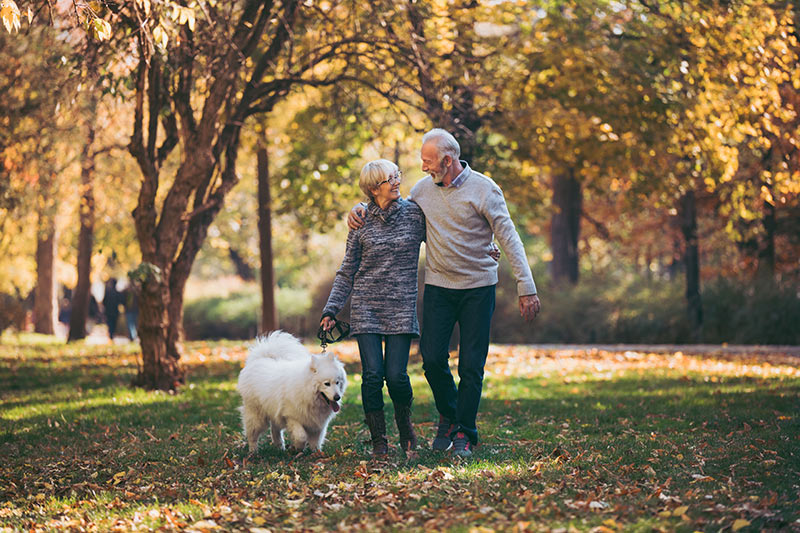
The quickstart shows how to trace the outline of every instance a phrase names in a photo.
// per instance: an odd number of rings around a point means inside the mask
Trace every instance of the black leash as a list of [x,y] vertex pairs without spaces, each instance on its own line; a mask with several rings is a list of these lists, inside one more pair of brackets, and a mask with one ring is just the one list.
[[317,336],[321,343],[322,352],[324,353],[328,344],[338,342],[346,338],[350,333],[350,324],[346,322],[334,319],[334,326],[329,331],[325,331],[321,325],[318,331]]

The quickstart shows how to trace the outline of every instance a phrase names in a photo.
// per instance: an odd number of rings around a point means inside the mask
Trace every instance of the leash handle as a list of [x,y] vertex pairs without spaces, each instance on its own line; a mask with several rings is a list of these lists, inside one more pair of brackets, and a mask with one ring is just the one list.
[[334,325],[328,332],[324,330],[323,326],[320,326],[317,336],[321,343],[321,347],[324,354],[328,344],[338,342],[346,338],[350,333],[350,324],[346,322],[337,320],[333,317]]

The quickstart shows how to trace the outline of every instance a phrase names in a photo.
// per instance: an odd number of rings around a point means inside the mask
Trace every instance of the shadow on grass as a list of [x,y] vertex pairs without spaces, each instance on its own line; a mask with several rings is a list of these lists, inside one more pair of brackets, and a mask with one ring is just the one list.
[[[710,494],[725,510],[697,512],[696,525],[724,527],[731,517],[753,512],[740,506],[778,495],[758,509],[796,511],[797,445],[800,429],[796,414],[800,389],[797,379],[716,376],[713,382],[700,375],[625,374],[604,382],[590,372],[556,379],[491,376],[487,381],[478,421],[482,442],[471,462],[427,450],[437,416],[418,362],[410,367],[416,395],[414,418],[422,448],[416,457],[406,460],[398,453],[390,403],[386,404],[386,420],[393,449],[389,462],[368,462],[368,438],[356,379],[346,393],[344,410],[332,421],[323,457],[275,450],[265,437],[256,456],[249,459],[242,436],[235,385],[241,360],[215,361],[205,365],[189,365],[190,383],[176,394],[151,393],[126,387],[136,368],[106,354],[71,355],[62,360],[40,352],[1,369],[3,427],[0,436],[0,497],[25,507],[32,495],[47,491],[57,498],[136,498],[137,502],[185,502],[196,499],[227,503],[246,496],[276,503],[278,518],[292,514],[282,502],[295,490],[308,499],[296,509],[306,513],[328,501],[314,493],[353,492],[359,496],[320,521],[330,527],[365,510],[384,511],[371,490],[391,491],[405,483],[413,483],[414,496],[397,503],[397,509],[424,515],[420,509],[448,506],[479,524],[481,506],[513,514],[521,507],[543,524],[568,523],[576,515],[584,524],[599,525],[605,516],[635,515],[645,510],[641,528],[657,528],[653,516],[676,498],[705,509]],[[467,489],[479,507],[452,498]],[[755,525],[780,528],[786,521],[769,522],[765,513]],[[610,507],[597,511],[588,506],[595,499]],[[360,371],[359,363],[347,363],[350,376]],[[356,513],[355,501],[368,502]]]

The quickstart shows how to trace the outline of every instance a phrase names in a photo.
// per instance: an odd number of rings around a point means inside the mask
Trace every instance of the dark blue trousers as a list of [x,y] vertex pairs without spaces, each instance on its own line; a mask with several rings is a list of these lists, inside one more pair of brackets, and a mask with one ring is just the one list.
[[[488,352],[490,325],[495,305],[495,285],[470,289],[450,289],[426,284],[423,299],[423,320],[420,348],[425,376],[432,390],[438,412],[456,425],[458,431],[465,433],[473,444],[477,444],[478,438],[476,419],[481,397],[484,368]],[[460,336],[458,369],[459,383],[457,388],[449,366],[449,342],[456,323],[459,324]]]
[[[384,406],[383,395],[383,385],[385,380],[392,403],[399,405],[410,405],[414,396],[407,370],[412,335],[401,334],[395,335],[360,334],[355,337],[358,343],[362,367],[362,383],[361,387],[363,408],[365,413],[376,411],[382,411]],[[382,347],[385,340],[385,353]]]

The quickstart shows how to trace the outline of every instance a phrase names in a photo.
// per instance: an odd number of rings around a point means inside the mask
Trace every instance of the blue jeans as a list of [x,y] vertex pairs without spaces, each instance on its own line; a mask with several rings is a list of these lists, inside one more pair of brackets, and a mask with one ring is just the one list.
[[132,341],[137,339],[137,332],[138,312],[130,311],[126,311],[125,314],[128,331],[128,335],[130,340]]
[[[488,352],[490,325],[495,305],[495,285],[470,289],[450,289],[426,284],[423,299],[423,320],[420,347],[425,375],[433,393],[438,413],[456,425],[456,432],[463,432],[474,445],[478,440],[476,419],[481,397],[484,368]],[[449,366],[449,343],[456,322],[460,331],[458,370],[459,384],[457,388]]]
[[[357,338],[362,366],[362,383],[361,387],[363,408],[365,413],[376,411],[382,411],[384,406],[383,395],[383,384],[385,379],[392,403],[399,405],[410,405],[413,398],[413,393],[407,370],[412,335],[396,335],[358,334]],[[382,344],[385,339],[385,354]]]

